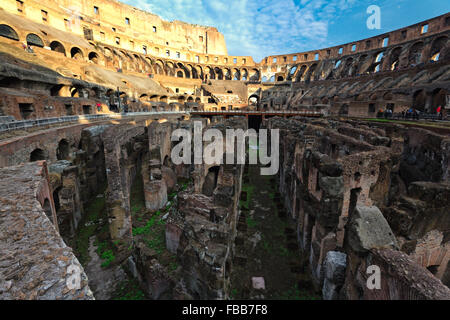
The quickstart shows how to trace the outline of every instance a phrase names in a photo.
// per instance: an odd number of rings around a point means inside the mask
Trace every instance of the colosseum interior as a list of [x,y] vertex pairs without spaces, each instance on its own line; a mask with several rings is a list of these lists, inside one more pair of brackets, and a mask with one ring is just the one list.
[[[215,28],[164,20],[155,15],[112,0],[0,0],[0,299],[195,300],[269,299],[380,300],[450,300],[450,13],[367,39],[313,51],[264,57],[258,64],[251,56],[229,56],[223,34]],[[279,172],[273,176],[260,175],[259,164],[176,164],[172,158],[174,132],[180,128],[195,134],[195,123],[201,123],[203,130],[254,129],[279,130]],[[375,288],[366,285],[371,275],[366,271],[375,264],[381,272],[381,283]]]

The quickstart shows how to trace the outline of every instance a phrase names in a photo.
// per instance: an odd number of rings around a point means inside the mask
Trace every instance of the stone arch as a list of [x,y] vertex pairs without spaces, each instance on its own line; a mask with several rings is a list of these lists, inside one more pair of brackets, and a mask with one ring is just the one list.
[[75,87],[71,87],[70,90],[70,96],[73,97],[78,97],[76,98],[80,97],[80,93],[78,89],[78,88]]
[[297,71],[295,77],[295,81],[298,82],[302,81],[303,79],[303,77],[307,69],[307,65],[302,65],[300,69],[300,70]]
[[192,79],[197,79],[199,78],[199,74],[196,68],[190,64],[189,65],[188,63],[187,68],[191,75]]
[[33,33],[31,33],[26,36],[27,45],[40,47],[42,48],[44,47],[44,43],[42,39],[37,35]]
[[436,88],[432,93],[432,100],[433,102],[431,110],[432,112],[436,112],[437,107],[441,106],[443,108],[446,106],[447,102],[447,98],[449,95],[449,94],[448,90],[440,88]]
[[76,47],[72,47],[70,52],[71,54],[71,58],[75,59],[76,60],[83,60],[84,56],[82,50],[80,48]]
[[64,56],[66,56],[66,52],[65,48],[60,42],[56,41],[52,41],[50,44],[51,51],[53,51],[58,52],[64,54]]
[[340,74],[342,76],[340,77],[346,78],[352,75],[353,69],[354,59],[351,57],[350,57],[346,59],[345,62],[344,66]]
[[182,63],[179,63],[177,64],[178,68],[179,68],[183,70],[184,76],[186,78],[191,78],[191,73],[189,68],[187,67]]
[[58,144],[58,149],[57,147],[56,154],[57,160],[68,160],[70,157],[70,146],[69,142],[65,139],[61,139]]
[[228,68],[224,68],[223,71],[224,76],[224,80],[232,80],[232,73],[230,69]]
[[408,60],[408,62],[410,66],[414,66],[422,62],[423,51],[424,47],[424,43],[422,42],[415,42],[411,47],[409,51]]
[[47,152],[40,148],[35,148],[30,154],[30,156],[29,161],[32,162],[44,160],[48,159],[47,158]]
[[176,77],[180,78],[184,78],[184,74],[182,70],[178,70],[176,74]]
[[298,68],[298,65],[295,65],[290,68],[286,79],[288,80],[292,80]]
[[163,75],[167,74],[165,72],[164,64],[161,60],[157,60],[155,63],[154,67],[156,75],[157,74],[159,74]]
[[252,69],[250,72],[249,76],[249,80],[252,81],[259,81],[260,79],[260,73],[258,69]]
[[216,73],[216,79],[219,80],[223,80],[223,72],[219,67],[215,67],[214,70],[215,75]]
[[208,66],[205,69],[205,80],[210,79],[215,79],[215,73],[213,69],[214,68],[212,68]]
[[448,46],[448,37],[446,36],[442,36],[437,38],[433,41],[431,48],[430,55],[429,59],[433,61],[438,61],[445,58],[449,55],[444,53],[445,50]]
[[17,32],[10,26],[5,24],[0,24],[0,36],[3,37],[17,41],[19,41],[19,37]]
[[231,80],[240,80],[241,78],[241,74],[239,69],[233,69],[232,73],[232,77],[233,79]]
[[366,54],[364,54],[359,57],[358,62],[355,67],[353,75],[358,75],[364,73],[366,68],[365,67],[367,61],[368,55]]
[[91,61],[96,64],[100,63],[99,62],[99,55],[95,52],[90,52],[88,56],[89,61]]
[[419,90],[413,93],[413,108],[414,108],[420,111],[424,111],[426,103],[427,97],[425,90]]
[[389,70],[394,71],[399,69],[400,57],[402,51],[402,47],[395,47],[391,52],[389,58]]
[[175,77],[175,66],[173,62],[169,61],[167,61],[165,65],[166,75]]
[[244,81],[248,81],[248,76],[249,78],[248,71],[248,70],[244,68],[244,69],[241,70],[241,80]]
[[313,63],[309,68],[305,77],[305,81],[308,82],[312,80],[314,80],[314,75],[317,68],[317,63]]
[[248,104],[249,106],[253,106],[258,107],[259,105],[260,99],[258,94],[252,94],[248,99]]

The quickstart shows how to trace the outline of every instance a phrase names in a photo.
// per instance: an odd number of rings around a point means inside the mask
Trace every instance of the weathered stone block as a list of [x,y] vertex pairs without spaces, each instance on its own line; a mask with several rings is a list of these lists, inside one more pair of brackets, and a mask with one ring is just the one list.
[[362,253],[366,252],[371,249],[380,248],[394,248],[398,249],[397,241],[389,225],[379,209],[374,206],[370,207],[356,206],[347,225],[348,235],[347,243],[355,252]]

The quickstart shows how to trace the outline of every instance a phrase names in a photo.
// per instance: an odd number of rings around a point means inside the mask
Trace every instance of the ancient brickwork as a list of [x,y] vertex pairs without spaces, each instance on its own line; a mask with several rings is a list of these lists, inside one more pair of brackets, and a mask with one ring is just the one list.
[[[82,267],[72,252],[71,248],[67,247],[58,232],[57,223],[45,162],[38,162],[1,169],[0,194],[1,201],[0,218],[0,247],[1,255],[0,274],[0,299],[94,299],[87,283],[87,278]],[[68,286],[73,275],[71,268],[78,271],[79,281],[79,287]]]

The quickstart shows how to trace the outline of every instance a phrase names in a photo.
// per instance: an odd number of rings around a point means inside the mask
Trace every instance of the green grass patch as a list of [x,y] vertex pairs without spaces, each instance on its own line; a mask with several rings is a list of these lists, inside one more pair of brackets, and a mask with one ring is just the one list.
[[257,226],[257,222],[251,217],[247,217],[246,220],[247,226],[251,228],[253,228]]
[[313,295],[299,289],[297,283],[295,286],[281,293],[279,297],[275,300],[320,300],[320,297]]
[[85,210],[85,216],[80,223],[80,225],[76,234],[74,242],[72,245],[75,254],[82,265],[84,266],[88,263],[90,259],[89,254],[89,239],[96,234],[96,231],[99,227],[98,223],[98,219],[104,214],[105,210],[105,197],[96,197],[86,205]]
[[141,289],[140,289],[138,284],[136,280],[134,279],[130,279],[124,281],[120,283],[114,297],[113,296],[113,300],[144,300],[146,299],[145,295]]

